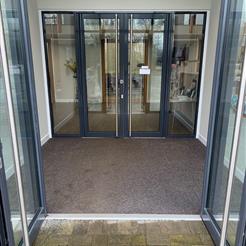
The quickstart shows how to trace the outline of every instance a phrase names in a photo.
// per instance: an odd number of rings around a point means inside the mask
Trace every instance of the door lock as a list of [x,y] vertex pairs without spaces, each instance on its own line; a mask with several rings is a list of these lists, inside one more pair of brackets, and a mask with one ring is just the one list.
[[121,79],[120,82],[121,86],[122,85],[124,84],[124,80]]
[[121,93],[120,98],[123,99],[124,97],[123,93],[122,95]]

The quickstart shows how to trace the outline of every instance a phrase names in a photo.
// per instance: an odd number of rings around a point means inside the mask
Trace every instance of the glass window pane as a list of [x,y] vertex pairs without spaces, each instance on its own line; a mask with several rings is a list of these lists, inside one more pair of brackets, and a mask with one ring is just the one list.
[[84,37],[85,47],[86,69],[87,104],[88,114],[88,130],[93,132],[115,132],[116,128],[116,100],[119,101],[116,97],[116,68],[115,51],[116,39],[115,30],[116,26],[115,19],[84,19]]
[[53,130],[55,134],[80,134],[79,106],[79,95],[77,79],[77,67],[75,45],[74,16],[73,14],[57,14],[53,13],[51,14],[45,14],[44,17],[45,39],[49,78],[50,100],[52,110]]
[[174,36],[172,56],[172,62],[170,82],[169,101],[169,112],[168,133],[173,134],[190,135],[194,134],[196,117],[199,84],[200,70],[200,65],[202,61],[202,53],[204,36],[203,32],[204,26],[204,14],[175,14]]

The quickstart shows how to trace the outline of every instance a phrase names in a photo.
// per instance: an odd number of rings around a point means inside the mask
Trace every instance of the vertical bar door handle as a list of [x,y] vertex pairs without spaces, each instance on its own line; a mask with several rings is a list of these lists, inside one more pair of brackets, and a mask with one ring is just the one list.
[[129,73],[129,136],[133,135],[132,134],[132,61],[133,41],[133,16],[131,13],[130,18],[130,56]]
[[115,84],[116,82],[115,91],[116,89],[115,96],[115,128],[116,126],[115,133],[116,137],[118,137],[118,17],[116,13],[115,15],[115,47]]

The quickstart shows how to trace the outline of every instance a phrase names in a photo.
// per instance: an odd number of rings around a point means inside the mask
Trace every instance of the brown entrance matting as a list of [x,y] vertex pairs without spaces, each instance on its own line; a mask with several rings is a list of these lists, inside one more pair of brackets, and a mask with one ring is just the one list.
[[46,188],[48,212],[51,213],[130,213],[197,214],[200,212],[204,160],[205,156],[205,147],[197,140],[145,139],[115,139],[111,138],[105,139],[58,138],[51,140],[43,147],[45,181]]

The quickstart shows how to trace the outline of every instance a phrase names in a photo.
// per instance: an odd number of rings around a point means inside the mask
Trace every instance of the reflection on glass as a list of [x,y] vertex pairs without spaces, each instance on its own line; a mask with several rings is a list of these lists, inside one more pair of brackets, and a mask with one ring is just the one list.
[[168,134],[179,134],[190,135],[194,133],[197,102],[197,96],[199,83],[200,67],[202,57],[201,57],[204,35],[203,37],[204,21],[204,14],[175,14],[174,34],[174,38],[172,56],[172,62],[170,82],[169,103],[169,111]]
[[[232,191],[232,195],[230,203],[229,218],[227,230],[227,239],[231,246],[236,245],[236,236],[239,219],[240,207],[241,202],[242,198],[243,186],[245,181],[246,169],[246,151],[245,153],[246,145],[246,96],[243,110],[243,114],[241,118],[240,136],[238,146],[236,164],[233,182]],[[238,9],[242,9],[241,24],[240,22],[239,31],[240,35],[239,42],[239,46],[237,52],[237,59],[235,75],[234,80],[234,84],[232,92],[231,106],[230,111],[235,111],[237,103],[242,69],[242,66],[246,66],[246,64],[243,65],[243,59],[245,50],[246,42],[246,2],[243,0],[243,7],[238,5]],[[228,149],[229,145],[227,145],[225,153],[227,160],[229,155],[230,150]],[[232,135],[228,135],[226,141],[231,142]]]
[[[243,19],[241,19],[241,25],[236,21],[229,36],[230,38],[231,46],[227,47],[228,55],[223,64],[224,67],[223,72],[220,104],[218,110],[217,121],[214,134],[214,138],[216,141],[214,145],[211,161],[212,165],[211,174],[209,182],[209,187],[210,187],[207,204],[208,210],[214,217],[220,229],[222,225],[228,177],[229,165],[231,153],[237,106],[238,95],[241,83],[243,65],[243,61],[245,49],[245,14]],[[245,171],[245,124],[244,115],[242,119],[241,135],[237,159],[237,165],[233,183],[233,188],[230,207],[230,222],[228,228],[228,239],[233,243],[235,236],[238,217],[242,190],[242,185],[244,181]],[[234,1],[232,7],[230,8],[234,9]]]
[[[132,52],[129,44],[129,50],[132,54],[132,61],[128,63],[131,68],[132,78],[130,91],[130,82],[129,85],[129,93],[131,93],[131,98],[129,95],[129,107],[131,107],[131,128],[133,132],[160,132],[160,103],[161,93],[162,71],[163,41],[164,43],[164,19],[133,19],[133,23]],[[130,30],[129,32],[129,41],[130,43]],[[129,23],[129,29],[130,27],[130,21]],[[130,53],[129,54],[129,60],[130,58]]]
[[115,32],[116,26],[115,19],[84,19],[84,30],[85,46],[86,68],[87,103],[88,105],[88,131],[102,131],[115,132],[116,128],[115,120],[116,114],[116,77],[115,70],[116,66],[115,53],[116,37]]
[[52,108],[53,126],[53,130],[55,134],[79,134],[80,131],[79,108],[78,102],[79,98],[77,79],[77,68],[75,48],[74,14],[44,14],[44,21],[46,49],[48,67],[50,90],[50,100]]

